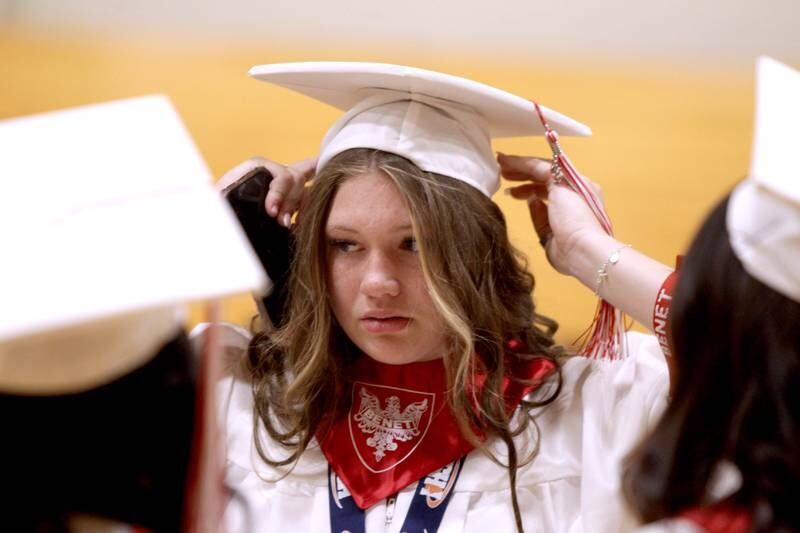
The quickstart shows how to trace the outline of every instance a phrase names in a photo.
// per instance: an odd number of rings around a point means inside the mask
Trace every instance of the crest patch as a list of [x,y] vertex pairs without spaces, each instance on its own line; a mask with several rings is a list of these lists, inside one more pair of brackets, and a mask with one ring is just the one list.
[[353,388],[354,400],[351,407],[350,428],[354,446],[363,464],[371,471],[378,472],[389,470],[407,458],[414,450],[426,433],[431,421],[435,395],[413,390],[356,382]]

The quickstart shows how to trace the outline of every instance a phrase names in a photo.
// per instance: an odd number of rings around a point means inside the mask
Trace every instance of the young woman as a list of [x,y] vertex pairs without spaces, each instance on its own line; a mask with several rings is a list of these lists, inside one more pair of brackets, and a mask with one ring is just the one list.
[[[414,69],[348,64],[333,77],[326,64],[276,66],[255,74],[315,96],[323,95],[351,108],[325,138],[310,188],[303,187],[316,166],[309,161],[286,167],[264,160],[256,161],[274,176],[266,200],[266,212],[288,225],[296,207],[295,245],[282,326],[252,339],[247,368],[227,383],[228,484],[234,495],[226,517],[229,530],[352,531],[619,531],[635,525],[620,496],[618,463],[663,408],[667,389],[666,368],[656,342],[647,336],[629,336],[630,357],[614,361],[565,356],[551,341],[556,324],[538,313],[531,298],[535,280],[508,239],[504,218],[489,196],[499,188],[498,171],[489,142],[490,132],[518,132],[495,121],[497,114],[539,132],[532,103],[470,81]],[[361,85],[356,103],[330,94],[354,79]],[[546,109],[550,121],[580,131],[570,120]]]

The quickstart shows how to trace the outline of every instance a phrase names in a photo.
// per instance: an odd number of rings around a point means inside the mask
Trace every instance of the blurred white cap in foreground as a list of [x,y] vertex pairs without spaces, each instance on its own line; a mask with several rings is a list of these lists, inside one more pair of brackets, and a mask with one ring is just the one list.
[[148,96],[0,121],[0,299],[0,390],[37,393],[84,388],[120,374],[146,359],[177,327],[176,313],[182,303],[265,289],[269,282],[230,209],[212,185],[210,173],[173,106],[165,96]]

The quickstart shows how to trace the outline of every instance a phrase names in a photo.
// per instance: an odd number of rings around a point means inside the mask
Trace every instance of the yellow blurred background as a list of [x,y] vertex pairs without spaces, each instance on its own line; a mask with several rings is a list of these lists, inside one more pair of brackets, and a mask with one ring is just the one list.
[[[269,40],[202,39],[160,34],[105,34],[11,26],[0,28],[2,83],[0,87],[0,119],[90,103],[152,93],[167,93],[179,110],[215,177],[253,154],[287,162],[313,154],[324,132],[340,112],[295,94],[248,79],[247,70],[254,64],[302,60],[366,60],[408,64],[469,77],[539,101],[592,126],[595,136],[585,139],[564,138],[562,145],[580,171],[600,183],[619,239],[669,265],[684,248],[707,210],[747,172],[753,97],[752,63],[695,63],[666,59],[655,61],[644,58],[604,59],[578,54],[566,58],[550,55],[493,57],[446,51],[431,53],[415,50],[339,46],[283,44]],[[547,264],[528,219],[526,206],[498,193],[496,199],[508,217],[513,241],[528,255],[537,280],[535,295],[540,311],[560,321],[559,341],[571,343],[591,321],[596,298],[574,281],[557,274]],[[542,139],[509,139],[497,141],[495,148],[506,153],[549,155]],[[246,325],[255,311],[247,296],[225,300],[223,313],[225,318]],[[200,306],[191,312],[192,322],[203,319]]]

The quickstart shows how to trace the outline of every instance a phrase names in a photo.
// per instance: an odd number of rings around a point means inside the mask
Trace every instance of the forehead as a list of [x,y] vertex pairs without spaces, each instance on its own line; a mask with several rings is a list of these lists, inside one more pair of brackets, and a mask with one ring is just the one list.
[[405,199],[393,181],[382,171],[376,169],[365,173],[346,178],[340,185],[334,195],[326,224],[326,227],[345,226],[357,229],[388,223],[395,225],[410,225],[410,216]]

